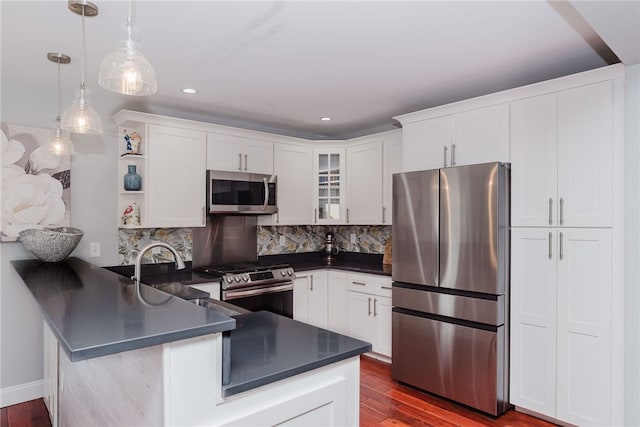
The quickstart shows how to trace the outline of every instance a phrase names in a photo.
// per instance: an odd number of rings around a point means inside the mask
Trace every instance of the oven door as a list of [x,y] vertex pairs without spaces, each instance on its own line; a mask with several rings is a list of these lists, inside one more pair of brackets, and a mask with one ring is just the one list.
[[293,318],[293,282],[287,282],[276,285],[271,285],[266,287],[225,290],[222,293],[222,300],[250,311],[255,311],[266,310],[286,317]]
[[272,214],[277,212],[277,176],[236,172],[208,171],[207,190],[209,209],[210,213],[225,214]]

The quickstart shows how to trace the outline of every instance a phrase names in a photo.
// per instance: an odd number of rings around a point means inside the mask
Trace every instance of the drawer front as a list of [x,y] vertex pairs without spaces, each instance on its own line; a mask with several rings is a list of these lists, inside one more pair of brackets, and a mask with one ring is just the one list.
[[347,273],[347,289],[350,291],[361,292],[390,298],[392,294],[391,278],[387,276]]

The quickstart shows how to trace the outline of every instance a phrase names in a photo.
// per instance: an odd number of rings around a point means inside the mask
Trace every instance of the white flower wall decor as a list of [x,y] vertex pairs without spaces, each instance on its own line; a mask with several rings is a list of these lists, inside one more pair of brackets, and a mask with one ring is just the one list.
[[1,168],[0,239],[3,243],[16,241],[20,231],[31,228],[70,226],[70,156],[57,156],[45,150],[44,146],[52,131],[48,129],[1,123]]

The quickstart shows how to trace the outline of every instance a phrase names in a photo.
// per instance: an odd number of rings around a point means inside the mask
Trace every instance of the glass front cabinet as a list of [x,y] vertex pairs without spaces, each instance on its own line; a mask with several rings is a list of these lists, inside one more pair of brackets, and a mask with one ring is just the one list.
[[314,223],[319,224],[343,224],[347,222],[345,212],[345,149],[335,148],[336,149],[325,148],[313,149],[314,157]]

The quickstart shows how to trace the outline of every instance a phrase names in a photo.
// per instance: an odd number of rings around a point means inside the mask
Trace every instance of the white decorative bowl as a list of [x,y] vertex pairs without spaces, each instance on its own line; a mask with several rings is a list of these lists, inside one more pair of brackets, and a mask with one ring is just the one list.
[[81,239],[84,233],[80,229],[69,227],[58,227],[60,228],[29,229],[19,232],[19,238],[23,245],[34,255],[41,260],[47,262],[56,262],[64,260],[75,248]]

